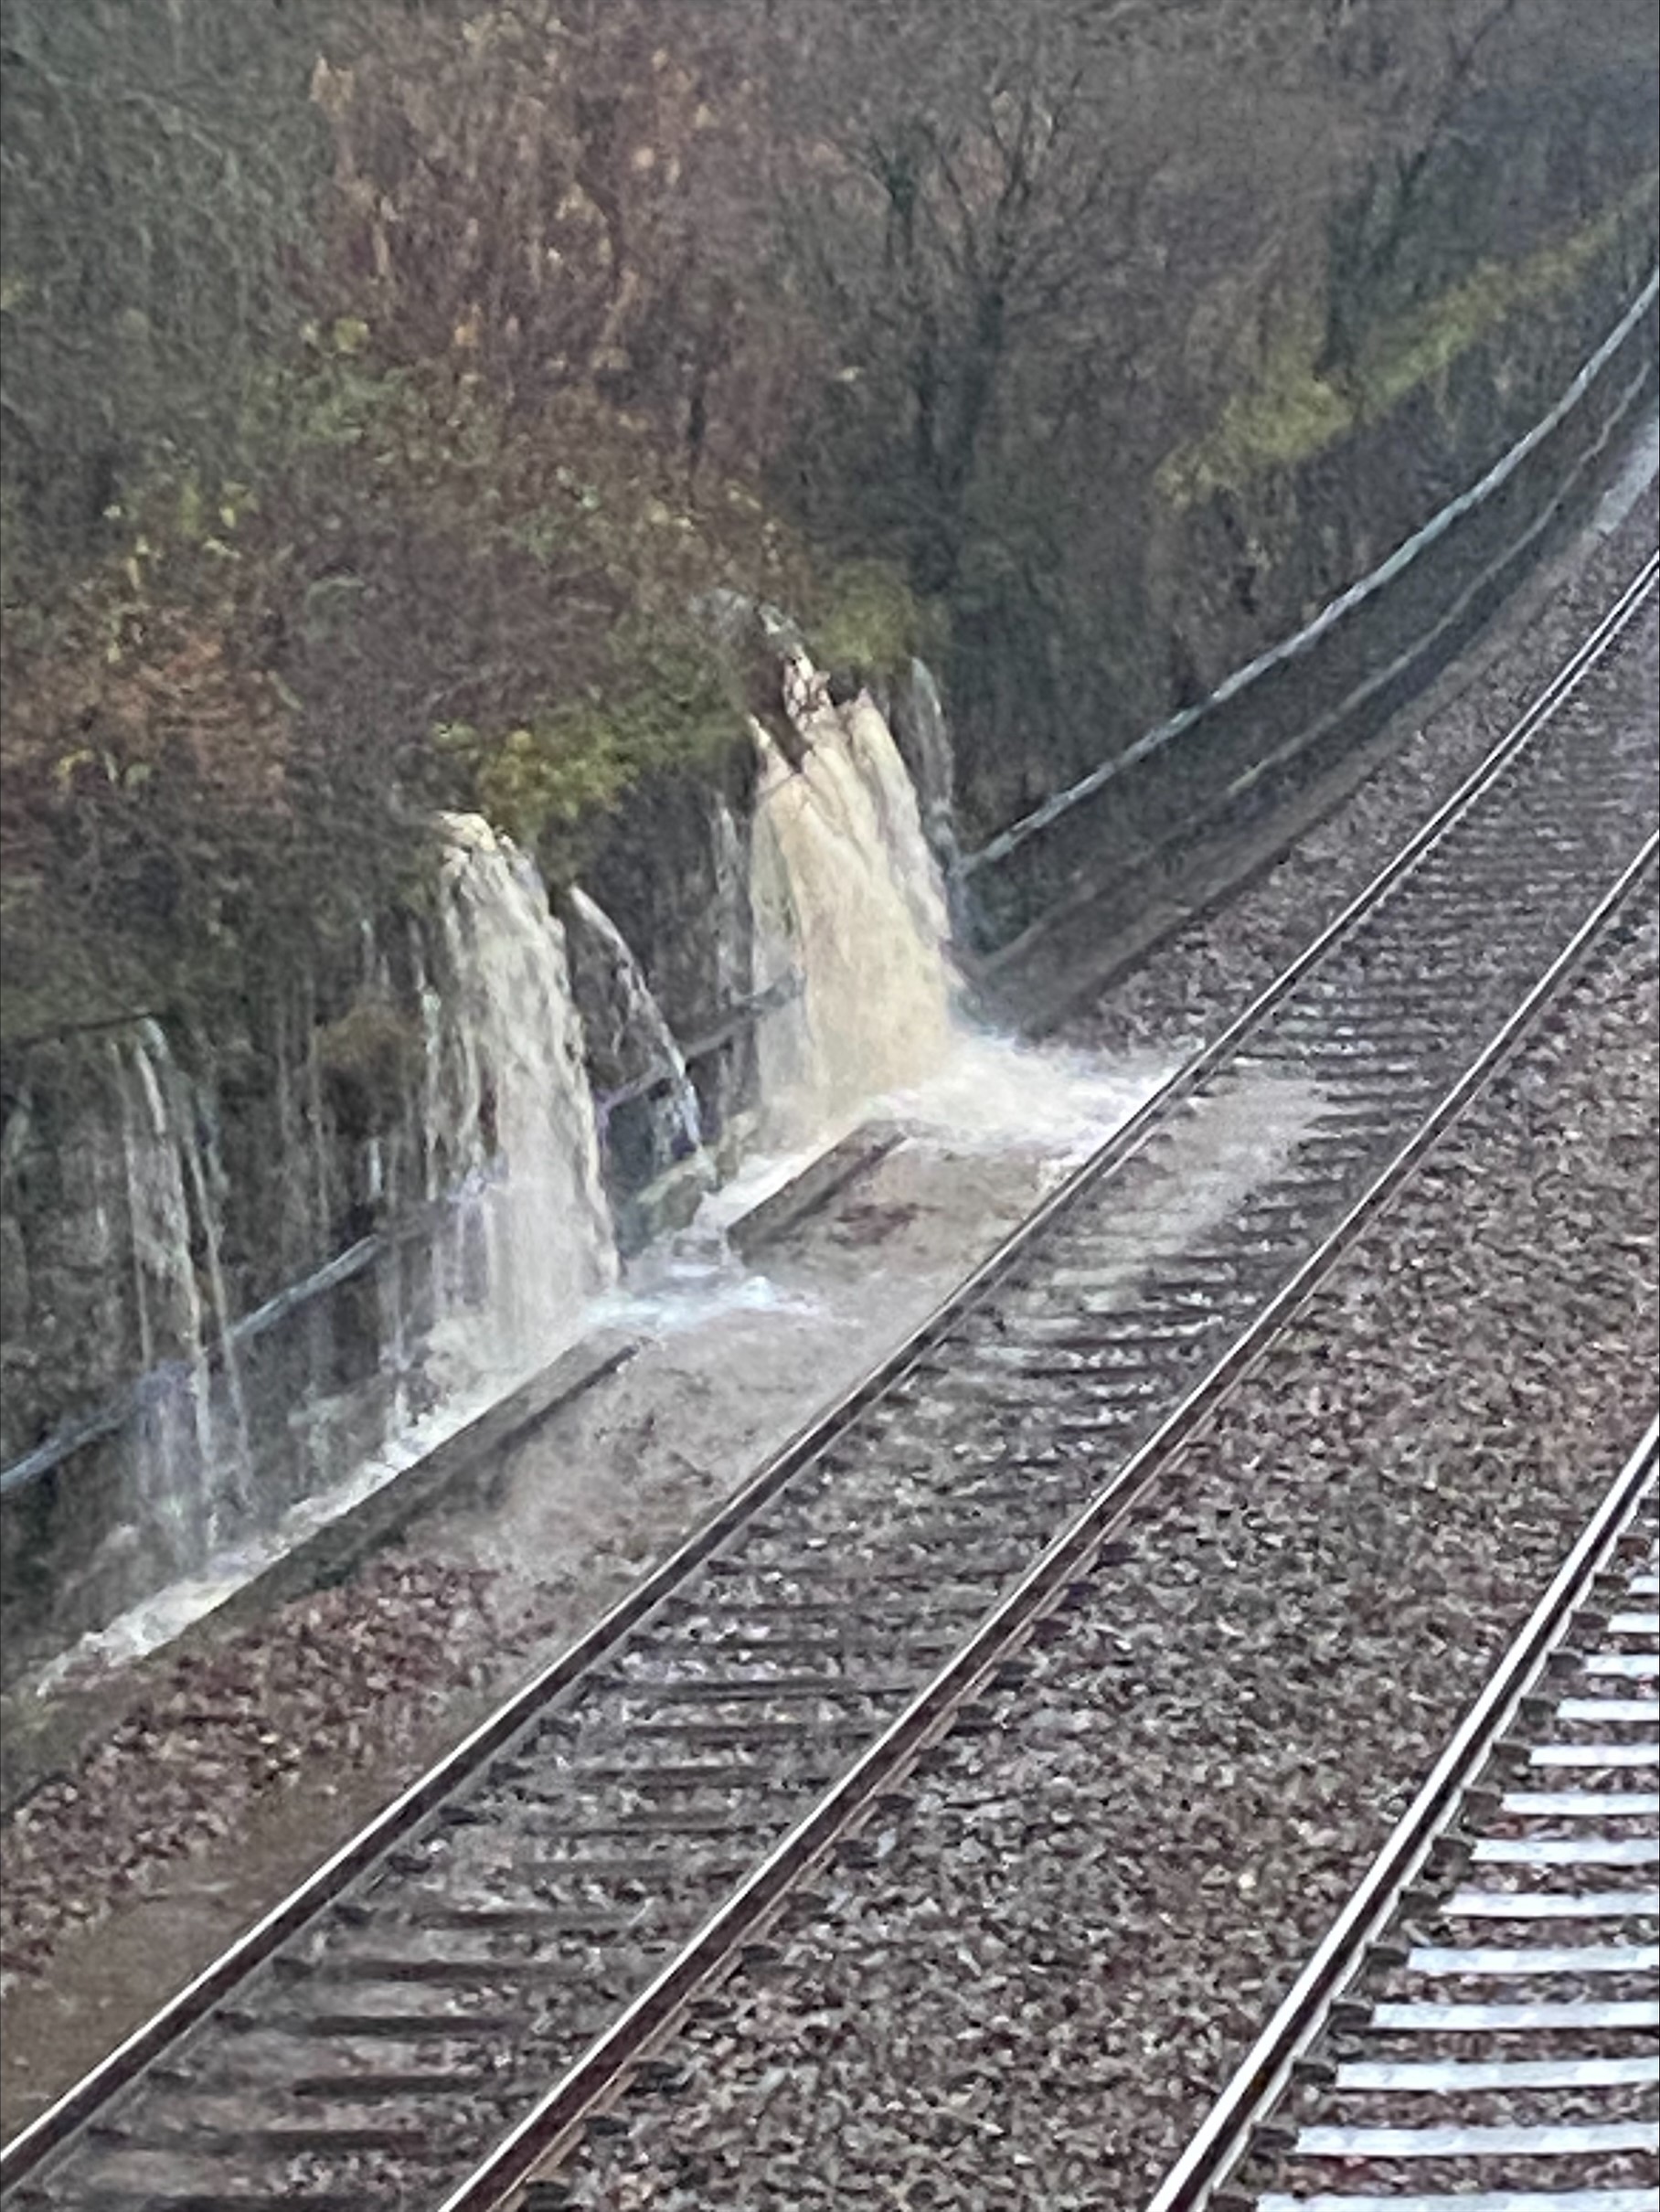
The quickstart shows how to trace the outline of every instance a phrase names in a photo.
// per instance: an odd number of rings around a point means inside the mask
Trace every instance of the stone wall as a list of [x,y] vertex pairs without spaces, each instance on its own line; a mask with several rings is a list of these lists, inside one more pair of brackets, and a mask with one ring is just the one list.
[[[80,1522],[118,1534],[111,1419],[133,1415],[141,1377],[191,1363],[224,1327],[243,1324],[239,1408],[226,1403],[225,1367],[212,1361],[199,1400],[259,1437],[255,1480],[277,1505],[316,1485],[318,1452],[344,1466],[376,1431],[390,1312],[420,1326],[431,1300],[422,1271],[424,1189],[410,1170],[410,1098],[422,1048],[421,914],[389,913],[325,972],[292,974],[272,963],[262,985],[216,1022],[160,1038],[177,1142],[153,1203],[180,1210],[188,1265],[169,1269],[141,1249],[125,1193],[147,1110],[133,1033],[74,1033],[7,1052],[0,1182],[0,1283],[5,1302],[4,1462],[11,1468],[54,1438],[65,1447],[51,1467],[7,1498],[8,1612],[62,1549],[38,1532]],[[1171,702],[1200,697],[1362,574],[1487,466],[1559,392],[1634,291],[1653,250],[1652,216],[1644,199],[1495,301],[1454,287],[1420,324],[1421,360],[1405,356],[1392,400],[1281,457],[1240,431],[1172,472],[1139,546],[1149,653]],[[1655,325],[1651,313],[1581,409],[1505,490],[1319,655],[1304,655],[1201,718],[1199,742],[1163,749],[1158,773],[1123,779],[999,862],[960,879],[959,930],[984,964],[1085,907],[1098,931],[1179,877],[1185,836],[1274,750],[1320,733],[1294,771],[1367,734],[1472,633],[1548,539],[1533,525],[1556,502],[1567,516],[1589,452],[1652,384]],[[748,751],[737,732],[729,761],[710,775],[663,774],[635,789],[591,845],[582,880],[621,931],[686,1060],[706,1140],[730,1152],[754,1096]],[[1078,772],[1080,736],[1034,713],[987,771],[985,726],[969,712],[949,731],[929,672],[916,666],[879,688],[920,792],[930,842],[948,871],[956,858],[952,793],[967,768],[978,796],[1054,792]],[[591,1020],[612,1198],[628,1242],[667,1217],[633,1203],[665,1167],[653,1123],[668,1092],[638,1034]],[[296,1431],[286,1412],[301,1400],[340,1409],[335,1427]],[[148,1321],[141,1331],[128,1285],[149,1270]],[[1259,776],[1249,803],[1271,809],[1280,784]],[[1395,661],[1358,709],[1335,710]],[[1431,647],[1400,658],[1457,601]],[[169,1418],[165,1393],[137,1410],[152,1423]],[[93,1556],[86,1608],[101,1608]]]
[[[1254,510],[1252,579],[1303,622],[1252,661],[1225,658],[1257,644],[1257,608],[1229,590],[1225,554],[1238,536],[1237,512],[1221,497],[1193,506],[1166,558],[1196,576],[1193,633],[1222,641],[1205,695],[965,860],[962,898],[975,971],[991,989],[1040,950],[1051,964],[1062,941],[1108,941],[1133,930],[1141,909],[1181,899],[1188,856],[1225,822],[1237,834],[1270,822],[1344,754],[1363,745],[1474,636],[1537,560],[1567,536],[1597,492],[1601,471],[1655,395],[1660,336],[1652,276],[1618,320],[1619,344],[1585,347],[1595,375],[1573,378],[1538,423],[1555,420],[1545,436],[1526,433],[1493,465],[1491,487],[1465,500],[1493,452],[1506,355],[1496,342],[1458,366],[1461,409],[1415,389],[1393,415],[1300,466],[1265,474]],[[1367,579],[1329,566],[1335,539],[1386,555]],[[1455,475],[1449,441],[1467,427],[1473,463]],[[1576,336],[1600,300],[1580,303]],[[1432,486],[1442,505],[1424,513]]]

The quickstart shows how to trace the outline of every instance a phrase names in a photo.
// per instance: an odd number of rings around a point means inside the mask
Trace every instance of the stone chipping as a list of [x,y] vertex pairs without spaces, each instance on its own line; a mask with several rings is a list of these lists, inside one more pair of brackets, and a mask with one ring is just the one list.
[[[769,2181],[761,2159],[740,2195],[670,2184],[631,2147],[596,2203],[1101,2205],[1100,2130],[1040,2174],[995,2111],[997,2078],[1018,2078],[1022,2109],[1062,2117],[1172,2049],[1182,2090],[1150,2100],[1136,2157],[1150,2173],[1162,2113],[1186,2109],[1261,2006],[1261,1992],[1327,1916],[1357,1833],[1403,1798],[1468,1656],[1459,1644],[1465,1601],[1498,1622],[1519,1601],[1528,1558],[1559,1533],[1559,1485],[1581,1477],[1530,1441],[1487,1497],[1490,1513],[1516,1513],[1517,1563],[1471,1548],[1478,1495],[1459,1487],[1446,1552],[1414,1548],[1421,1577],[1404,1613],[1363,1575],[1324,1626],[1296,1594],[1249,1596],[1254,1569],[1300,1552],[1268,1469],[1291,1437],[1333,1481],[1319,1524],[1332,1558],[1387,1566],[1398,1529],[1440,1498],[1432,1465],[1350,1466],[1345,1452],[1380,1419],[1410,1436],[1420,1377],[1380,1366],[1365,1409],[1350,1393],[1355,1365],[1311,1345],[1286,1391],[1281,1433],[1237,1438],[1208,1505],[1189,1482],[1193,1526],[1170,1545],[1168,1579],[1141,1592],[1146,1625],[1072,1623],[1114,1694],[1041,1718],[1023,1757],[1050,1739],[1067,1755],[1042,1787],[1064,1842],[1030,1908],[1054,1959],[1022,1961],[1016,1920],[994,1948],[997,1986],[978,1980],[978,1935],[962,1936],[955,1991],[897,2019],[889,2119],[825,2075],[818,2120]],[[267,1824],[364,1758],[392,1775],[418,1771],[445,1715],[474,1717],[482,1686],[511,1669],[522,1601],[495,1604],[493,1578],[420,1558],[417,1542],[207,1653],[160,1668],[139,1706],[7,1822],[0,1837],[0,1991],[43,1983],[67,1934],[91,1929],[187,1865],[233,1888]],[[1489,1368],[1458,1384],[1436,1433],[1451,1442],[1528,1420],[1567,1446],[1609,1440],[1611,1415],[1558,1383],[1546,1352],[1520,1349],[1544,1320],[1553,1356],[1630,1364],[1634,1330],[1644,1373],[1653,1363],[1652,1168],[1653,963],[1646,977],[1622,970],[1648,1027],[1605,1006],[1624,1071],[1600,1110],[1588,1076],[1581,1138],[1533,1121],[1535,1213],[1515,1205],[1452,1249],[1395,1243],[1382,1272],[1396,1295],[1431,1278],[1459,1305],[1492,1298],[1515,1324],[1514,1344],[1495,1319]],[[1069,1024],[1065,1042],[1103,1050],[1188,1045],[1215,1031],[1366,879],[1492,742],[1607,604],[1653,541],[1652,495],[1553,598],[1503,661],[1450,702],[1337,813],[1217,914],[1186,929]],[[1120,1866],[1113,1889],[1086,1892],[1111,1939],[1102,1951],[1069,1886],[1101,1857],[1088,1840],[1120,1802],[1094,1789],[1103,1745],[1148,1743],[1158,1756],[1121,1794],[1125,1807],[1172,1772],[1186,1778],[1195,1839],[1216,1847],[1295,1791],[1305,1803],[1294,1877],[1253,1861],[1190,1884],[1177,1851]],[[1370,1789],[1296,1766],[1277,1719],[1353,1625],[1356,1633],[1415,1632],[1420,1656],[1357,1717],[1351,1766],[1371,1770]],[[777,2113],[786,2140],[801,2049],[857,2053],[860,2023],[828,1994],[819,2005],[760,1991],[729,2037],[729,2058],[767,2058],[732,2109]],[[1235,1962],[1226,2002],[1198,2003],[1172,1963],[1190,1935],[1202,1951],[1211,1905],[1240,1898],[1267,1934]],[[960,1815],[970,1856],[990,1876],[1018,1850],[1036,1805],[1017,1772]],[[1174,1658],[1184,1636],[1201,1640],[1213,1665],[1308,1644],[1280,1684],[1208,1704]],[[1114,2039],[1071,2026],[1068,1994],[1080,1959],[1107,1988],[1151,1992]],[[834,2144],[844,2119],[850,2145],[868,2141],[879,2192],[864,2198],[811,2178],[818,2143]],[[1005,2145],[1001,2182],[940,2185],[935,2136]],[[1345,1317],[1356,1345],[1399,1351],[1400,1313],[1366,1296]],[[945,2089],[907,2052],[961,2037],[961,2081]],[[899,1964],[931,1936],[926,1908],[913,1930],[887,1939]],[[1576,1271],[1580,1215],[1601,1258]],[[168,1994],[165,1980],[131,1995],[144,2010]],[[1519,1086],[1560,1081],[1530,1058]],[[1028,2040],[1038,2002],[1056,2040]],[[271,1900],[244,1877],[248,1918]],[[770,2005],[790,2026],[772,2057]],[[1038,1684],[1074,1664],[1045,1654]],[[1226,1503],[1248,1477],[1254,1502]],[[1238,1605],[1210,1605],[1222,1584]]]
[[222,1649],[179,1653],[148,1692],[69,1772],[45,1782],[6,1824],[0,1902],[0,1973],[8,1979],[42,1974],[66,1930],[93,1925],[173,1861],[234,1836],[263,1799],[300,1783],[325,1803],[369,1746],[417,1734],[437,1695],[482,1681],[480,1653],[492,1635],[491,1578],[385,1554],[351,1583],[290,1602]]
[[1414,733],[1336,811],[1296,840],[1280,859],[1213,912],[1197,917],[1070,1015],[1059,1033],[1068,1043],[1095,1050],[1193,1049],[1223,1028],[1371,878],[1514,724],[1640,568],[1655,541],[1655,485],[1634,509],[1523,626],[1502,617],[1495,634],[1503,651],[1484,665],[1457,670],[1439,686]]
[[1178,1473],[1129,1532],[1133,1551],[1029,1651],[1030,1678],[991,1702],[987,1730],[959,1735],[871,1827],[878,1864],[822,1874],[823,1903],[774,1936],[782,1954],[760,1979],[740,1976],[661,2053],[685,2075],[680,2093],[626,2097],[627,2132],[599,2138],[569,2175],[574,2203],[614,2212],[774,2212],[785,2205],[1111,2212],[1142,2205],[1335,1913],[1653,1411],[1660,1313],[1656,924],[1651,915],[1486,1092],[1187,1452]]

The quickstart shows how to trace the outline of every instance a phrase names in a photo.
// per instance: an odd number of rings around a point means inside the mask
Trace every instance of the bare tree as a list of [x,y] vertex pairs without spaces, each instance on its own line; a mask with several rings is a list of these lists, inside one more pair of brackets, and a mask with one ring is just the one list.
[[158,443],[225,461],[235,442],[245,381],[260,355],[280,341],[289,313],[276,275],[282,252],[307,235],[310,207],[326,177],[326,145],[304,89],[323,0],[251,11],[234,32],[212,0],[95,0],[62,8],[47,0],[5,0],[0,11],[0,285],[6,356],[0,406],[5,499],[38,554],[78,557],[98,540],[126,468]]
[[1355,377],[1366,329],[1399,272],[1404,249],[1421,220],[1426,192],[1461,128],[1461,117],[1484,82],[1485,66],[1503,32],[1522,14],[1527,0],[1477,0],[1474,6],[1451,6],[1438,23],[1416,16],[1392,23],[1377,0],[1326,0],[1328,47],[1335,74],[1363,87],[1387,149],[1371,164],[1366,186],[1339,214],[1333,228],[1334,263],[1328,282],[1325,339],[1320,363],[1322,373],[1340,380]]
[[1136,189],[1118,175],[1098,98],[1109,30],[1125,26],[1131,14],[1033,8],[1013,17],[956,16],[950,30],[937,9],[910,7],[890,26],[861,25],[857,68],[817,48],[793,56],[797,122],[784,200],[792,249],[842,360],[843,408],[882,452],[887,498],[917,587],[931,594],[950,589],[963,561],[978,469],[1005,395],[1042,357],[1050,404],[1062,409],[1081,351],[1100,347],[1101,323],[1091,312],[1107,293],[1133,235]]

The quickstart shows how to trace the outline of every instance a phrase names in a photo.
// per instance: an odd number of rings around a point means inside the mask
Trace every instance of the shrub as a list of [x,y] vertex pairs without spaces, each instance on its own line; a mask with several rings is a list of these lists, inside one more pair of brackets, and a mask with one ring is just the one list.
[[944,649],[947,621],[942,606],[918,599],[897,565],[884,560],[866,559],[845,562],[832,572],[808,637],[816,657],[826,667],[848,667],[870,676],[892,677],[903,673],[912,657],[939,658]]
[[420,1066],[421,1040],[413,1022],[387,1005],[366,1001],[319,1029],[315,1037],[318,1062],[330,1108],[345,1134],[358,1139],[386,1130],[394,1122]]

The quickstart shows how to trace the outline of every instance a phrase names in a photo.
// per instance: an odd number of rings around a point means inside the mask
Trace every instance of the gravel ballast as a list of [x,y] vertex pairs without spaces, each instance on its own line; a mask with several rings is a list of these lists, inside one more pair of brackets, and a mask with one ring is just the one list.
[[1438,684],[1409,739],[1335,813],[1299,837],[1276,862],[1216,910],[1184,927],[1070,1016],[1058,1034],[1091,1050],[1192,1050],[1224,1027],[1373,877],[1514,724],[1616,598],[1655,546],[1659,484],[1651,483],[1629,515],[1540,603],[1528,622],[1504,617],[1482,650]]
[[[435,1690],[479,1684],[473,1654],[491,1627],[490,1579],[389,1555],[376,1561],[355,1584],[298,1601],[225,1650],[181,1654],[154,1688],[86,1757],[73,1775],[46,1782],[6,1826],[4,1890],[0,1890],[0,1970],[11,1976],[41,1969],[66,1927],[100,1920],[124,1891],[175,1859],[238,1830],[252,1803],[296,1780],[320,1743],[333,1752],[333,1775],[305,1777],[325,1803],[341,1793],[368,1739],[420,1736]],[[65,1875],[95,1866],[98,1884],[84,1886]]]
[[[157,1657],[136,1708],[1,1833],[7,2127],[70,2079],[473,1723],[482,1707],[590,1620],[762,1455],[748,1344],[718,1377],[696,1377],[704,1431],[727,1442],[688,1469],[672,1408],[650,1402],[630,1430],[627,1487],[612,1483],[599,1444],[562,1430],[527,1471],[538,1481],[589,1468],[592,1510],[548,1521],[561,1546],[480,1574],[466,1551],[421,1528],[343,1587],[295,1603],[202,1658]],[[1282,862],[1208,920],[1192,926],[1072,1026],[1071,1041],[1113,1052],[1152,1042],[1163,1050],[1215,1031],[1381,863],[1571,650],[1655,541],[1654,484],[1623,524],[1584,553],[1526,627],[1503,620],[1508,657],[1428,718],[1423,733]],[[846,1355],[843,1292],[867,1309],[880,1279],[963,1272],[979,1256],[967,1231],[930,1202],[910,1226],[897,1202],[882,1218],[879,1255],[857,1240],[857,1199],[819,1239],[840,1237],[821,1315],[802,1325],[819,1344],[802,1381],[769,1376],[774,1398],[794,1391],[793,1426],[809,1391],[828,1388],[825,1345]],[[987,1186],[988,1162],[974,1153],[948,1166],[960,1183]],[[997,1199],[1009,1218],[1030,1202],[1011,1185]],[[908,1206],[917,1196],[899,1160],[890,1176]],[[987,1247],[1008,1223],[988,1213]],[[554,1584],[557,1619],[543,1624]]]
[[877,1822],[878,1866],[820,1876],[828,1902],[785,1937],[772,1979],[729,1983],[722,2012],[688,2025],[662,2055],[686,2071],[681,2093],[631,2095],[629,2133],[600,2140],[570,2175],[579,2205],[697,2212],[795,2206],[1118,2208],[1143,2203],[1345,1898],[1647,1420],[1656,1390],[1656,929],[1653,919],[1601,960],[1547,1032],[1493,1085],[1200,1438],[1133,1534],[1132,1559],[1098,1574],[1093,1600],[1031,1653],[1031,1678],[995,1701],[990,1731],[953,1737],[903,1810]]

